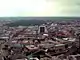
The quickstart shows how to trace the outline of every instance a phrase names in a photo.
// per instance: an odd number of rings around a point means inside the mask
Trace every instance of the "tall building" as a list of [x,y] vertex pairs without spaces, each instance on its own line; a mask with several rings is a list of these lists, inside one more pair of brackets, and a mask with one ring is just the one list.
[[39,33],[48,33],[46,26],[39,26],[38,34]]

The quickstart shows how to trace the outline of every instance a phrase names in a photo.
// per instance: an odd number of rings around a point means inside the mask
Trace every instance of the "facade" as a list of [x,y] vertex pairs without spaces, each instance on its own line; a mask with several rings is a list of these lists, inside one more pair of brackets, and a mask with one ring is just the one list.
[[38,34],[39,33],[48,33],[47,28],[46,26],[39,26]]

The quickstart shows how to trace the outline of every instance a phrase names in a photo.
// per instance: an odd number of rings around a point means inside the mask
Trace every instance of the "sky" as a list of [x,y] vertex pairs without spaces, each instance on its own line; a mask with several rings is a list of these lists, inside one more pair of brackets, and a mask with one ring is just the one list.
[[37,17],[42,16],[40,17],[45,16],[49,16],[47,17],[52,16],[50,17],[59,16],[67,16],[71,17],[69,16],[73,17],[71,16],[80,17],[80,0],[0,0],[0,17],[35,17],[39,16]]

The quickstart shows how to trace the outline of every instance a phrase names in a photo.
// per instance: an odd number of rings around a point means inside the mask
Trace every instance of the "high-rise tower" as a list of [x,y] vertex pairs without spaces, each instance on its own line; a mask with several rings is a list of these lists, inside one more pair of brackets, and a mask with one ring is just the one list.
[[46,26],[39,26],[38,34],[39,33],[48,33]]

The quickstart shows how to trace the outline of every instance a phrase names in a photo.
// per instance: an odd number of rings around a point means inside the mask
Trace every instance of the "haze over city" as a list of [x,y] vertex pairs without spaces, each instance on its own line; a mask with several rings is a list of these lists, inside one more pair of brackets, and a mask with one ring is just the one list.
[[80,0],[0,0],[0,60],[80,60]]

